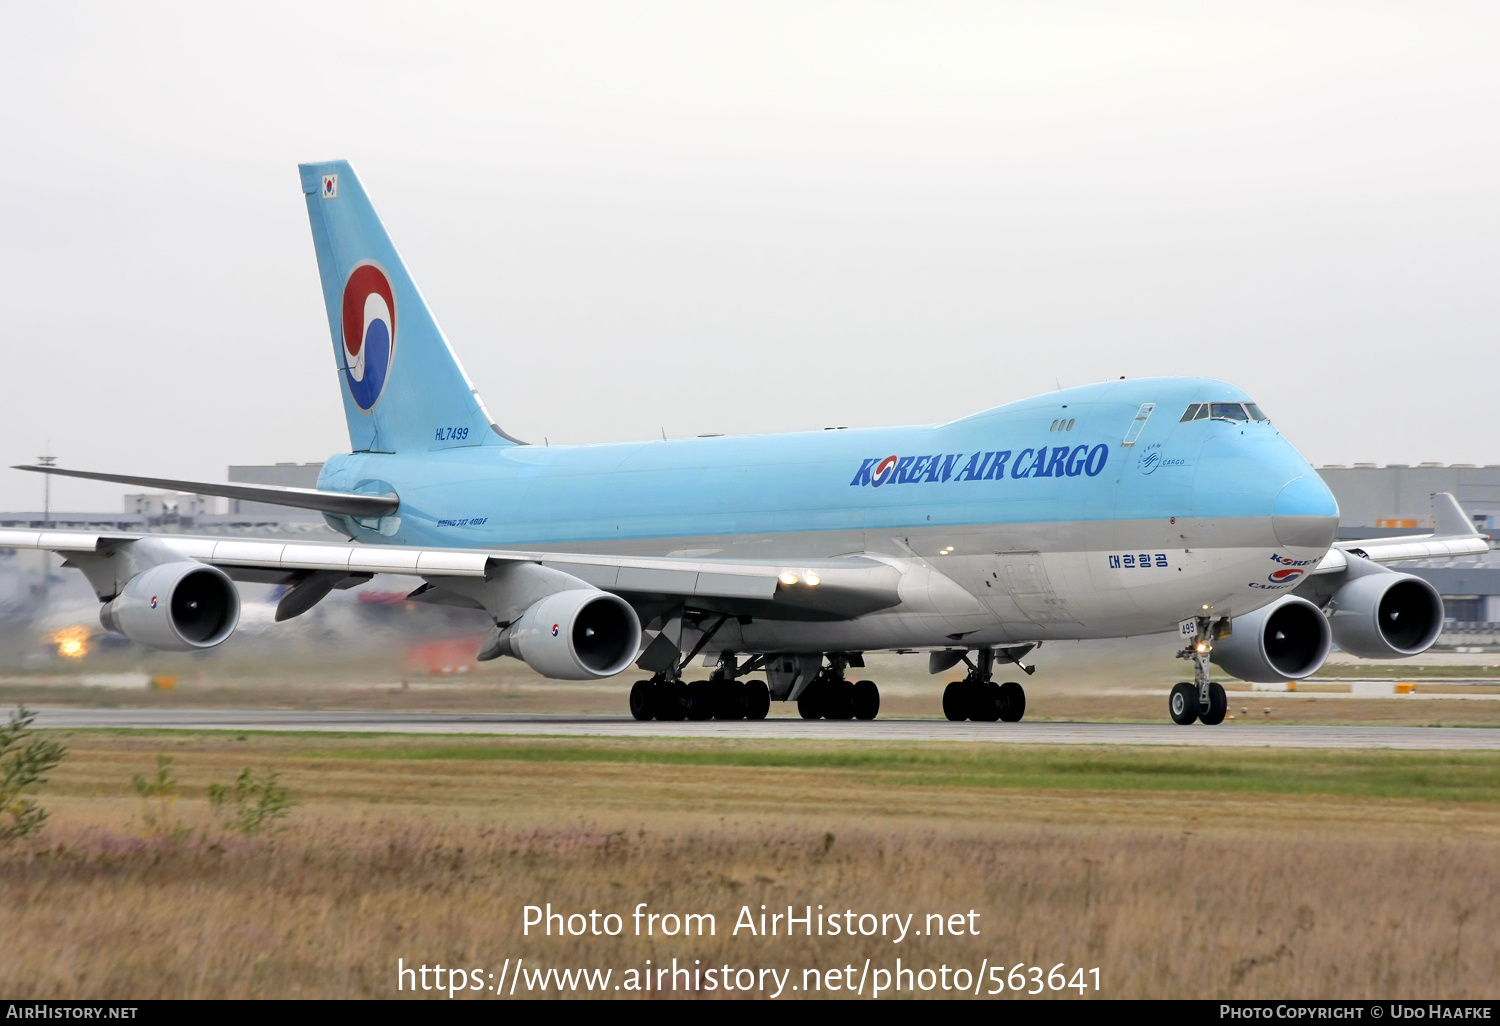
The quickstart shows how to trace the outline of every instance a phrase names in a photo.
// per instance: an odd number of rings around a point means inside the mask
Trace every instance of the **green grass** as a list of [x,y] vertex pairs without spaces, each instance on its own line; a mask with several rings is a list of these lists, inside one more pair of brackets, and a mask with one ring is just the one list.
[[328,759],[550,762],[793,769],[817,772],[856,772],[891,786],[930,786],[1034,790],[1195,791],[1338,796],[1474,802],[1500,802],[1500,754],[1442,752],[1218,749],[1214,750],[1113,749],[1106,756],[1096,748],[946,744],[924,745],[830,742],[819,745],[741,742],[717,743],[657,741],[588,743],[498,739],[472,744],[407,740],[386,746],[325,749],[303,754]]

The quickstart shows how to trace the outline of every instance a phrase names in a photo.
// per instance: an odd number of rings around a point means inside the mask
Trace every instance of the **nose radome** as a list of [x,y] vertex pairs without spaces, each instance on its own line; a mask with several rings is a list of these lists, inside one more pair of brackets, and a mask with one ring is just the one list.
[[1336,500],[1322,480],[1314,475],[1296,478],[1283,487],[1276,499],[1273,507],[1272,524],[1275,536],[1282,545],[1291,548],[1327,550],[1336,538],[1339,514]]

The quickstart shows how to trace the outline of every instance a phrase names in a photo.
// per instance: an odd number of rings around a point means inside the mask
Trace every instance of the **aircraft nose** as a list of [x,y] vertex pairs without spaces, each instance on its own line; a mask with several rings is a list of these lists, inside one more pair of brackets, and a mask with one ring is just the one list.
[[1336,500],[1322,480],[1315,473],[1293,479],[1282,488],[1273,504],[1272,525],[1276,537],[1281,544],[1289,548],[1327,550],[1337,535],[1339,513]]

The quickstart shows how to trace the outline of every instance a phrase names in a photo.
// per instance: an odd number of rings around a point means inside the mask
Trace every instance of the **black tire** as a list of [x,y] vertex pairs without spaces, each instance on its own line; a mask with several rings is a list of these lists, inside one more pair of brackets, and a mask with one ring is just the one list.
[[1207,725],[1217,725],[1222,723],[1226,716],[1228,707],[1227,696],[1222,686],[1216,682],[1210,682],[1209,687],[1209,704],[1207,710],[1200,710],[1199,717],[1200,721]]
[[1181,682],[1173,686],[1169,698],[1169,711],[1174,722],[1180,725],[1190,725],[1198,719],[1199,714],[1198,689],[1193,683]]
[[824,687],[822,682],[815,680],[807,686],[797,700],[798,711],[801,718],[811,720],[821,719],[824,714],[823,709],[823,701]]
[[682,681],[673,681],[658,685],[657,698],[656,719],[660,721],[680,721],[687,718],[687,687]]
[[707,681],[695,681],[688,685],[687,718],[698,722],[713,718],[716,702],[716,685]]
[[854,685],[845,681],[834,680],[825,682],[823,700],[823,716],[830,720],[849,720],[854,718],[855,711],[854,698]]
[[955,681],[947,685],[944,692],[942,701],[943,711],[946,718],[951,721],[962,721],[968,719],[970,711],[970,691],[967,681]]
[[1026,697],[1022,684],[1012,681],[1003,683],[999,687],[1000,707],[1000,719],[1005,722],[1019,722],[1024,717],[1026,706]]
[[744,682],[726,680],[712,683],[715,693],[714,718],[726,721],[744,720],[746,703]]
[[873,681],[863,680],[856,682],[853,686],[853,710],[855,718],[861,720],[872,720],[877,717],[880,705],[880,694],[877,686]]
[[640,721],[650,720],[655,716],[657,704],[656,686],[651,680],[641,680],[634,683],[629,696],[629,708],[634,719]]
[[747,720],[764,720],[768,714],[771,700],[767,685],[762,681],[747,681],[744,686],[745,704],[745,714]]
[[1003,710],[1002,691],[1000,685],[992,681],[971,685],[970,718],[978,722],[995,722],[1001,718]]

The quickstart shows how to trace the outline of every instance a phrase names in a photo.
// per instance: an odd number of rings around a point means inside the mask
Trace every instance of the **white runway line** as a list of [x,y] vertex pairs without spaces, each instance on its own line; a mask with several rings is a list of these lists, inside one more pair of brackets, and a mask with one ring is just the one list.
[[393,732],[401,733],[581,736],[588,737],[807,739],[915,742],[940,740],[1022,744],[1330,748],[1375,748],[1421,750],[1500,750],[1500,728],[1287,725],[1250,722],[1209,727],[1202,725],[1039,722],[981,723],[902,719],[863,721],[808,721],[780,717],[754,722],[639,722],[623,717],[556,714],[481,714],[279,710],[166,710],[45,708],[38,710],[37,726],[63,729],[114,728],[246,731]]

